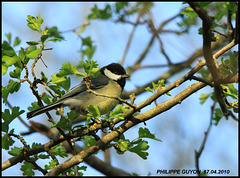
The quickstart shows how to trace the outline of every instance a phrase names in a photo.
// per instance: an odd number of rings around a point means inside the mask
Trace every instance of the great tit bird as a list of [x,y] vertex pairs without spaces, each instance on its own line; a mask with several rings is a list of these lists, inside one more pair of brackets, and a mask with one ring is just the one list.
[[61,98],[55,102],[48,105],[27,113],[27,118],[29,119],[33,117],[59,107],[64,106],[68,106],[72,110],[74,110],[79,113],[85,115],[88,113],[88,108],[90,105],[94,105],[98,106],[102,115],[107,113],[107,112],[112,110],[118,103],[117,99],[101,96],[95,94],[87,91],[87,87],[85,83],[86,81],[90,85],[90,89],[100,94],[105,95],[116,97],[120,97],[126,82],[126,80],[129,76],[121,65],[117,63],[113,63],[101,68],[98,77],[94,78],[95,77],[90,76],[90,83],[86,80],[81,82],[81,83],[70,90],[65,94]]

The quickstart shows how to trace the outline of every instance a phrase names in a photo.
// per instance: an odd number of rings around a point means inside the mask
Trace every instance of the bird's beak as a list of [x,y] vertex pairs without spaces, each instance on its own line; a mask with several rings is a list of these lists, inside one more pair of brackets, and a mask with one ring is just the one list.
[[125,74],[120,76],[123,78],[130,78],[130,75]]

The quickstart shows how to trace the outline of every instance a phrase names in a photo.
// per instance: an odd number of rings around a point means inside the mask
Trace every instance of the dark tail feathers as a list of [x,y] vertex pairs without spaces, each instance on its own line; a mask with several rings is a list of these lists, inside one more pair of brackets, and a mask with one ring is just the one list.
[[27,113],[27,118],[29,119],[36,116],[51,110],[56,108],[61,107],[61,103],[53,103],[49,105],[43,107]]

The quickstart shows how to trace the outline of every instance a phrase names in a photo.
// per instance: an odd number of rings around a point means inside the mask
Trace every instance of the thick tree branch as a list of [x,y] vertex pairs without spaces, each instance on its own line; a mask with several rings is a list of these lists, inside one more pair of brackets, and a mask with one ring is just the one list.
[[41,146],[37,147],[34,148],[27,152],[26,155],[23,154],[25,153],[21,153],[17,156],[15,156],[9,159],[3,163],[2,164],[2,170],[4,170],[18,163],[23,161],[25,156],[31,156],[32,155],[42,152],[44,152],[48,150],[52,147],[66,140],[64,139],[59,139],[55,140],[52,140],[45,144]]
[[211,44],[213,36],[212,29],[212,23],[214,18],[209,16],[205,10],[201,7],[199,3],[195,2],[188,2],[190,6],[191,6],[201,19],[202,20],[203,32],[203,54],[206,61],[206,64],[213,78],[214,83],[215,95],[221,108],[224,115],[229,115],[229,113],[225,103],[223,99],[224,96],[223,93],[221,86],[220,86],[223,76],[219,68],[217,60],[213,57],[212,53]]
[[208,15],[206,11],[202,9],[202,7],[196,2],[189,2],[189,4],[199,16],[202,20],[203,30],[203,54],[206,61],[206,64],[209,69],[211,74],[213,77],[214,83],[217,85],[220,72],[218,68],[218,64],[216,59],[213,58],[211,44],[213,36],[211,26],[212,26],[213,18],[209,16]]

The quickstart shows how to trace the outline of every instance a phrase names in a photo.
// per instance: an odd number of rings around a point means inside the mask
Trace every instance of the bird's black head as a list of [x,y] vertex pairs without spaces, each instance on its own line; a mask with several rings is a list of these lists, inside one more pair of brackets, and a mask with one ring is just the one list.
[[130,76],[126,74],[126,72],[124,68],[120,64],[116,63],[112,63],[100,69],[100,71],[102,74],[115,81],[122,87],[123,90],[124,87],[126,82],[126,78],[129,78]]

